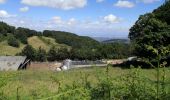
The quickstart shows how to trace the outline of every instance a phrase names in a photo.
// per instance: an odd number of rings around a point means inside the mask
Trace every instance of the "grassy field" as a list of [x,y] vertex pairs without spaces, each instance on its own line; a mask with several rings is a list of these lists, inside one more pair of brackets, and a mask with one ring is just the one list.
[[13,56],[18,53],[22,51],[22,49],[26,46],[20,43],[20,47],[19,48],[13,47],[8,45],[7,41],[2,41],[4,42],[0,42],[0,55],[12,55]]
[[28,38],[28,44],[32,45],[33,48],[38,49],[40,47],[46,50],[49,50],[50,48],[47,44],[46,46],[46,42],[45,44],[41,39],[38,38],[40,37],[34,36],[30,38]]
[[[36,98],[37,99],[41,99],[56,95],[57,94],[59,94],[59,91],[58,91],[60,87],[72,86],[74,82],[80,83],[84,81],[84,77],[87,76],[87,81],[91,83],[92,86],[96,87],[99,81],[99,78],[103,78],[106,77],[106,67],[92,67],[94,68],[74,69],[67,71],[57,72],[42,70],[29,70],[13,72],[0,72],[0,76],[8,77],[7,79],[6,77],[7,83],[2,89],[5,96],[8,97],[9,100],[13,100],[17,98],[17,95],[20,99],[21,100],[31,100]],[[114,80],[121,79],[122,76],[124,76],[132,71],[131,69],[127,69],[115,68],[109,67],[109,71],[108,74],[110,78]],[[154,81],[156,80],[156,71],[153,69],[140,69],[140,73],[145,77],[146,77],[151,80]],[[170,82],[170,69],[168,68],[166,68],[166,76],[167,82]],[[167,89],[170,89],[170,85],[167,85]],[[114,83],[116,84],[116,80]],[[121,84],[121,81],[120,83],[117,84]]]
[[[70,46],[63,44],[56,43],[55,39],[47,37],[41,36],[43,37],[38,37],[39,39],[45,43],[48,47],[49,48],[50,46],[50,49],[53,45],[54,46],[58,48],[60,48],[64,47],[69,49],[70,47]],[[48,50],[48,49],[47,48],[47,50]]]
[[46,51],[50,51],[48,50],[53,46],[60,48],[62,47],[71,48],[68,46],[63,44],[59,44],[55,42],[55,39],[47,37],[41,36],[43,37],[34,36],[29,38],[28,39],[28,44],[32,45],[34,47],[32,48],[39,49],[39,47],[40,47],[46,50]]

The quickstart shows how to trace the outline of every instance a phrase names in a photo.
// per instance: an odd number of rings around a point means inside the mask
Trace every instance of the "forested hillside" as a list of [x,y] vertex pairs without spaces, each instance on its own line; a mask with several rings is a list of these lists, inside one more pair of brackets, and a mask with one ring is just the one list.
[[120,58],[124,58],[129,56],[130,54],[130,48],[129,44],[123,43],[116,43],[104,44],[97,41],[89,37],[85,36],[79,36],[73,33],[59,31],[55,31],[45,30],[42,32],[40,32],[26,28],[24,28],[20,27],[16,28],[7,24],[3,22],[0,22],[0,55],[25,55],[29,58],[36,61],[47,61],[45,60],[51,61],[68,59],[85,60],[92,60],[105,59]]
[[95,40],[89,37],[83,36],[79,36],[75,34],[67,32],[56,31],[52,31],[46,30],[43,32],[43,35],[47,37],[51,37],[56,39],[56,42],[66,44],[73,47],[79,48],[84,47],[88,47],[92,48],[98,45],[100,45],[98,44],[100,43]]

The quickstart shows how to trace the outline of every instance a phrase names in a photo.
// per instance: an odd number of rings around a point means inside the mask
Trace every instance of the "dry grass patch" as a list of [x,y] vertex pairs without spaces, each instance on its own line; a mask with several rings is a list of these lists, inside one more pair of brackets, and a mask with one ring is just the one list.
[[0,42],[0,55],[9,55],[13,56],[17,54],[18,53],[20,53],[25,46],[25,45],[20,43],[20,47],[19,48],[13,47],[8,45],[7,41],[2,41],[4,42]]
[[45,44],[41,39],[40,40],[38,36],[34,36],[29,38],[28,39],[28,44],[32,46],[34,48],[38,50],[40,47],[46,50],[47,52],[50,48],[47,44],[46,46],[46,42]]

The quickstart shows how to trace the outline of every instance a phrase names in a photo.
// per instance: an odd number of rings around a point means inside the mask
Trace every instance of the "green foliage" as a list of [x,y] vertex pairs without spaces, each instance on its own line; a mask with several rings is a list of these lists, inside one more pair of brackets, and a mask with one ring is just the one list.
[[27,45],[22,51],[20,54],[20,55],[27,56],[27,58],[33,60],[33,61],[36,60],[36,51],[31,45]]
[[62,60],[68,59],[70,57],[70,53],[68,49],[66,48],[57,48],[54,46],[49,50],[48,55],[48,59],[49,61]]
[[25,36],[27,35],[16,33],[15,36],[17,38],[22,42],[20,43],[27,44],[28,43],[27,40],[28,38]]
[[41,35],[41,33],[34,30],[26,29],[28,28],[22,28],[20,27],[16,29],[15,32],[15,37],[20,40],[23,44],[27,44],[28,42],[27,41],[28,37]]
[[0,42],[4,41],[4,39],[5,41],[7,37],[2,34],[0,34]]
[[4,93],[3,87],[5,87],[8,83],[10,79],[11,78],[15,77],[15,74],[10,74],[6,73],[4,74],[0,73],[0,100],[8,100],[8,98]]
[[47,55],[45,50],[40,47],[37,52],[36,57],[36,61],[45,62],[47,59]]
[[73,47],[70,49],[62,47],[64,48],[58,48],[54,46],[51,48],[47,54],[48,56],[48,61],[62,60],[66,59],[81,60],[92,60],[109,59],[119,59],[127,57],[131,55],[130,50],[130,46],[129,44],[119,43],[114,43],[110,44],[101,44],[99,45],[95,48],[82,47],[80,48],[73,48]]
[[117,59],[125,58],[131,55],[130,45],[125,43],[111,43],[109,44],[104,44],[100,46],[99,45],[98,52],[102,53],[101,54],[102,58]]
[[[132,43],[134,47],[134,54],[139,57],[144,58],[146,58],[154,60],[157,56],[157,54],[150,49],[149,48],[151,47],[156,49],[157,51],[157,53],[161,53],[162,50],[168,51],[170,51],[169,47],[170,41],[169,42],[170,36],[170,26],[169,19],[170,17],[168,13],[170,11],[169,9],[170,3],[168,0],[167,2],[157,9],[155,9],[152,13],[144,14],[146,15],[141,15],[137,21],[136,22],[134,26],[130,29],[129,38],[130,38]],[[167,58],[170,54],[170,53],[167,53],[164,57],[163,55],[161,59],[163,59]],[[166,50],[165,49],[166,47]]]
[[12,33],[13,34],[15,30],[15,27],[5,24],[7,23],[1,22],[0,23],[0,34],[7,35],[7,33]]
[[97,49],[92,49],[84,47],[85,48],[79,48],[73,49],[75,48],[71,49],[70,53],[71,57],[71,58],[77,60],[75,59],[84,60],[95,60],[100,59],[100,57],[97,53]]
[[46,58],[50,61],[55,61],[57,59],[55,55],[57,54],[56,49],[57,48],[53,47],[49,50],[48,54],[48,58]]
[[98,42],[93,39],[89,37],[81,36],[79,36],[75,34],[67,32],[55,31],[51,31],[45,30],[43,33],[44,36],[51,37],[55,39],[56,39],[56,41],[57,43],[66,44],[75,48],[85,47],[92,48],[98,45],[100,43]]
[[12,35],[8,36],[8,45],[15,47],[19,47],[20,45],[19,41]]
[[166,24],[170,25],[170,14],[169,16],[170,10],[170,1],[168,0],[166,0],[164,4],[157,9],[156,9],[152,12],[155,13],[156,17],[162,21],[168,23]]
[[[86,69],[76,69],[68,71],[59,72],[47,71],[31,70],[15,72],[0,72],[0,87],[1,92],[0,96],[1,100],[9,100],[13,99],[28,100],[81,100],[136,100],[157,100],[155,99],[164,100],[168,100],[170,96],[169,73],[169,68],[163,67],[166,63],[159,65],[164,68],[159,68],[160,75],[159,92],[157,97],[157,70],[151,69],[152,70],[147,70],[139,68],[135,68],[131,67],[131,69],[123,69],[108,67],[103,68],[95,67],[91,69],[90,68]],[[12,74],[16,74],[15,76]]]
[[[59,91],[60,92],[56,95],[42,99],[42,100],[53,99],[63,100],[68,99],[73,100],[77,99],[94,100],[111,100],[115,99],[136,100],[150,100],[161,99],[165,100],[168,99],[169,95],[167,91],[165,90],[166,84],[165,78],[163,75],[161,81],[158,85],[161,86],[157,92],[157,82],[151,80],[141,73],[141,68],[133,68],[133,65],[131,69],[128,74],[122,75],[124,76],[116,77],[114,80],[109,74],[109,67],[106,68],[106,73],[98,72],[98,76],[96,76],[98,80],[98,84],[95,86],[92,85],[91,82],[88,81],[88,78],[86,74],[85,76],[81,73],[82,78],[80,79],[83,79],[76,82],[73,82],[73,84],[68,86],[60,87]],[[56,80],[56,78],[53,78],[53,80]],[[58,80],[57,83],[59,82]]]

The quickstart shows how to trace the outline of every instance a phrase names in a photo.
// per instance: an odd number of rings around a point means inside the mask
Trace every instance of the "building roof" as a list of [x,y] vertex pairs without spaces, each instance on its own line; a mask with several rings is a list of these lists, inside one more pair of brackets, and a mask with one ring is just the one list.
[[99,61],[73,61],[71,62],[73,66],[74,65],[88,65],[101,64],[106,64],[104,62],[97,60]]
[[21,65],[25,62],[26,58],[25,56],[0,56],[0,71],[7,70],[18,70]]
[[73,68],[87,67],[94,65],[101,66],[105,65],[104,66],[107,64],[105,63],[104,62],[100,60],[94,61],[85,61],[87,60],[79,61],[74,61],[67,59],[65,61],[64,59],[63,66],[63,67],[67,67],[68,69]]

